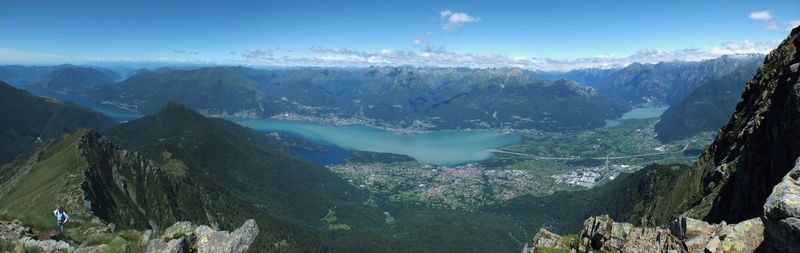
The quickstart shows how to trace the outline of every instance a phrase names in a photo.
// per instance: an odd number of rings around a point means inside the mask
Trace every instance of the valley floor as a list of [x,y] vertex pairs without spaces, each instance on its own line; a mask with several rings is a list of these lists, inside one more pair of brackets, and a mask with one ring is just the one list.
[[497,204],[525,194],[540,196],[549,195],[557,191],[572,191],[592,188],[614,179],[621,173],[632,173],[652,163],[666,164],[675,163],[690,164],[695,161],[701,150],[711,142],[711,133],[703,133],[681,141],[664,144],[655,139],[653,128],[658,119],[623,120],[618,126],[577,133],[525,133],[520,143],[494,151],[495,155],[492,159],[452,167],[428,165],[413,161],[386,162],[349,160],[341,164],[327,166],[333,171],[343,176],[353,185],[395,202],[445,209],[476,210],[483,206]]

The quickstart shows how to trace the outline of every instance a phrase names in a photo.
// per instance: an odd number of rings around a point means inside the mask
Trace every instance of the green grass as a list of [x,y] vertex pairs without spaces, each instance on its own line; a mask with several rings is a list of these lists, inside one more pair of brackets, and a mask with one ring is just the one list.
[[174,176],[181,178],[185,177],[187,172],[189,169],[183,161],[177,159],[173,159],[171,153],[165,150],[162,154],[162,158],[164,163],[163,167],[168,173]]
[[0,244],[0,251],[5,252],[15,252],[15,242],[9,241],[1,241]]
[[[86,161],[81,158],[77,147],[82,131],[78,133],[62,137],[64,141],[58,141],[55,146],[48,148],[42,159],[31,168],[29,172],[17,181],[16,187],[11,188],[9,192],[0,198],[0,211],[4,212],[23,221],[27,224],[42,228],[55,228],[55,219],[52,212],[58,205],[64,205],[70,211],[82,208],[80,203],[68,202],[71,198],[83,199],[79,192],[70,192],[66,185],[76,183],[80,186],[82,175],[82,170],[86,165]],[[75,217],[70,217],[73,222]]]

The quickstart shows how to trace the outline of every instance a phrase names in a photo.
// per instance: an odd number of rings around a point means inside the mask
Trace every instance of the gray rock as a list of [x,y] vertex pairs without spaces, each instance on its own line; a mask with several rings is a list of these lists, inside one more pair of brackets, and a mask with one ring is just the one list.
[[232,253],[245,252],[258,234],[258,228],[254,220],[247,220],[240,228],[239,228],[230,233],[226,231],[216,231],[207,226],[200,226],[195,229],[194,233],[197,238],[197,247],[198,253],[202,253],[207,252],[211,253],[215,252]]
[[192,222],[184,221],[179,221],[181,222],[177,222],[171,226],[166,229],[163,235],[164,238],[168,239],[177,238],[188,234],[192,232],[194,228],[194,226],[190,223]]
[[530,247],[526,247],[526,249],[522,252],[531,252],[531,253],[536,251],[536,249],[549,248],[553,249],[558,248],[563,248],[566,246],[562,237],[543,228],[533,237],[530,243]]
[[768,236],[768,246],[772,251],[789,252],[795,250],[800,249],[800,216],[800,181],[797,180],[800,178],[800,159],[793,169],[774,187],[772,192],[764,205],[764,212],[766,232]]
[[73,248],[67,243],[63,241],[47,240],[36,240],[29,237],[24,237],[19,242],[27,251],[31,251],[31,249],[37,249],[41,252],[71,252]]
[[190,222],[179,222],[168,228],[163,236],[149,240],[145,252],[168,252],[173,253],[196,252],[215,252],[234,253],[245,252],[255,239],[258,234],[258,228],[255,221],[251,219],[246,221],[242,226],[232,232],[222,231],[217,231],[207,226],[202,226],[194,227]]
[[671,234],[669,230],[660,228],[648,228],[636,227],[629,223],[614,222],[608,215],[589,218],[585,221],[580,236],[581,243],[578,250],[580,252],[586,252],[590,250],[598,250],[604,252],[686,252],[685,246],[681,240],[675,236]]

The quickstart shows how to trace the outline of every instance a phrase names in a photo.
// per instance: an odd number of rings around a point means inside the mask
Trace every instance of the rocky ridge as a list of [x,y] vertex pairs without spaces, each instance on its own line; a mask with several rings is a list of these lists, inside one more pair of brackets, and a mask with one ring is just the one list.
[[[163,252],[220,252],[231,253],[246,252],[258,234],[258,226],[254,220],[246,220],[242,226],[231,232],[215,230],[205,225],[195,226],[186,221],[178,222],[166,229],[162,235],[154,235],[151,230],[140,231],[125,231],[133,234],[138,238],[136,247],[119,248],[114,241],[108,243],[72,245],[61,234],[50,231],[37,231],[32,228],[24,226],[18,219],[11,221],[0,221],[0,245],[7,245],[9,248],[0,248],[0,251],[29,252],[74,252],[78,253],[103,252],[114,252],[120,250],[129,250],[138,248],[140,252],[150,253]],[[98,231],[93,237],[100,237],[112,235],[116,231]]]
[[792,252],[800,247],[800,211],[800,159],[795,166],[773,190],[763,207],[765,211],[763,216],[732,224],[724,223],[712,224],[685,216],[679,217],[672,221],[667,228],[655,227],[637,227],[629,223],[616,222],[607,215],[592,217],[585,220],[576,244],[570,245],[560,236],[543,229],[537,233],[523,252],[540,252],[536,249],[567,249],[577,252],[588,252],[592,251],[611,252],[708,252],[716,253],[731,252]]

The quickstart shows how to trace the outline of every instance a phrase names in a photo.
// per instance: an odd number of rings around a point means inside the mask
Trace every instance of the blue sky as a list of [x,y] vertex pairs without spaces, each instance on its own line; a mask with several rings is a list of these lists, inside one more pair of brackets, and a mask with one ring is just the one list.
[[666,60],[700,60],[726,54],[766,52],[787,36],[789,27],[800,24],[800,1],[453,1],[110,1],[27,1],[5,0],[0,3],[0,63],[42,64],[102,62],[143,62],[232,64],[292,66],[337,66],[404,65],[488,67],[522,67],[535,69],[558,70],[586,67],[606,67],[624,65],[634,61],[651,62]]

